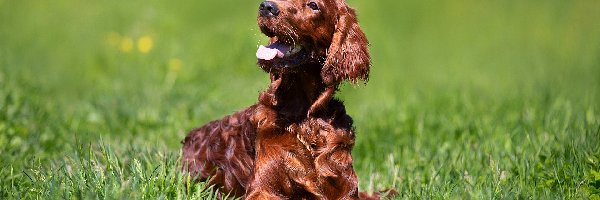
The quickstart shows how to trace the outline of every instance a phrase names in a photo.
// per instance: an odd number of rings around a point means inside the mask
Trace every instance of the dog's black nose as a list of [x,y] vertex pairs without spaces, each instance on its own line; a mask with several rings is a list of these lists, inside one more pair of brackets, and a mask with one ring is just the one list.
[[277,16],[280,12],[278,8],[276,3],[271,1],[265,1],[261,3],[259,7],[259,12],[260,16]]

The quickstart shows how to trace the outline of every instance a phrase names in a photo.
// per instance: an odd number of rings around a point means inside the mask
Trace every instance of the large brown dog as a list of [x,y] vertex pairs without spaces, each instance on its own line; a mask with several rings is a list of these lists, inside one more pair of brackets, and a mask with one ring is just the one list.
[[[183,141],[183,161],[186,170],[204,180],[219,187],[221,192],[253,199],[353,199],[359,197],[357,179],[352,166],[351,150],[354,143],[354,132],[351,118],[346,113],[343,104],[332,98],[339,85],[346,80],[355,83],[360,80],[367,81],[370,64],[367,39],[357,23],[355,12],[342,0],[277,0],[262,2],[259,7],[258,25],[263,33],[271,39],[268,46],[261,46],[257,52],[259,66],[271,76],[271,84],[268,89],[260,94],[258,104],[192,131]],[[367,198],[366,194],[360,194],[360,198]]]

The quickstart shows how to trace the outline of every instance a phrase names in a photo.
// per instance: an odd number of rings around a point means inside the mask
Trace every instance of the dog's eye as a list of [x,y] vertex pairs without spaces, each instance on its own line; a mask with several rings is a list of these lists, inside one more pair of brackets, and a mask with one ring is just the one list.
[[309,7],[313,10],[319,10],[319,9],[318,5],[314,2],[310,2],[306,5]]

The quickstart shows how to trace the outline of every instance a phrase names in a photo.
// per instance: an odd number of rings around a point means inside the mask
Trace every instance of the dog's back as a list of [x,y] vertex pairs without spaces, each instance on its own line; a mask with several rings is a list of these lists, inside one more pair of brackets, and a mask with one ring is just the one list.
[[200,181],[205,181],[210,178],[209,184],[214,185],[224,194],[230,194],[235,197],[239,197],[244,195],[246,186],[251,180],[253,174],[255,151],[254,145],[256,132],[255,126],[251,124],[250,119],[258,106],[254,105],[231,115],[227,116],[220,120],[213,121],[199,128],[192,130],[183,141],[183,149],[182,162],[184,169],[189,172]]

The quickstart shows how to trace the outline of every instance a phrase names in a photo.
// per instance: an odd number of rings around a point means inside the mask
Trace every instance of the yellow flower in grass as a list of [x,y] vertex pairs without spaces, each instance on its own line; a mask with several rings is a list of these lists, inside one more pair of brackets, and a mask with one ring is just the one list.
[[173,59],[170,59],[168,66],[169,66],[169,70],[173,72],[177,72],[180,71],[180,70],[182,66],[182,61],[180,59],[176,58],[171,58]]
[[132,51],[134,44],[133,39],[132,39],[128,37],[123,37],[122,39],[121,37],[119,48],[122,52],[128,53]]
[[180,70],[182,66],[182,62],[180,59],[176,58],[173,58],[169,60],[168,65],[168,73],[166,73],[165,82],[165,88],[168,90],[170,90],[174,84],[177,78],[178,73]]
[[138,50],[142,53],[148,53],[153,47],[154,43],[152,37],[148,36],[143,36],[138,39],[137,44]]

